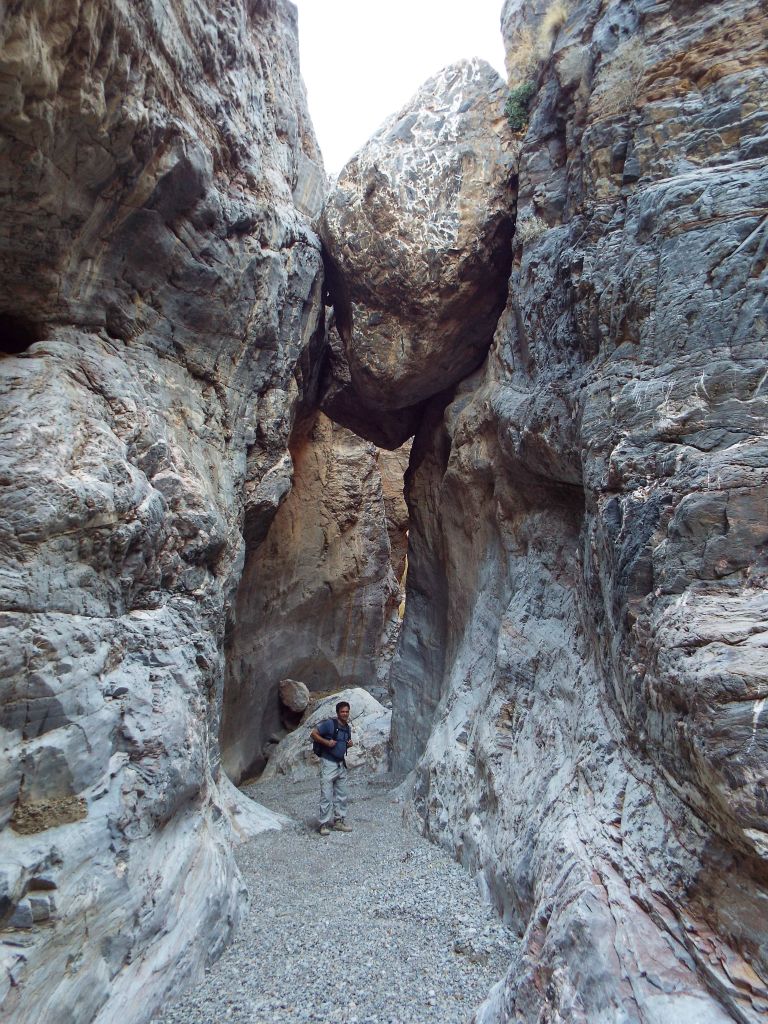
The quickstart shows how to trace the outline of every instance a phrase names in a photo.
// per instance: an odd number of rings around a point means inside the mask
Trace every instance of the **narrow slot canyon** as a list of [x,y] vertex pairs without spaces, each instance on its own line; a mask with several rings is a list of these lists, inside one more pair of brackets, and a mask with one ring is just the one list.
[[768,518],[767,253],[768,17],[762,0],[498,0],[506,75],[472,54],[435,70],[331,176],[314,132],[299,57],[303,5],[288,0],[19,2],[0,12],[0,261],[0,1015],[9,1024],[331,1024],[757,1024],[768,1018]]
[[291,489],[275,516],[263,541],[247,554],[224,647],[226,661],[220,742],[223,769],[235,783],[259,775],[276,744],[298,726],[302,717],[280,700],[279,683],[285,679],[304,684],[310,693],[334,693],[359,686],[390,707],[389,668],[399,632],[406,558],[408,515],[402,491],[410,444],[392,452],[378,449],[320,413],[296,430],[289,446],[292,469]]

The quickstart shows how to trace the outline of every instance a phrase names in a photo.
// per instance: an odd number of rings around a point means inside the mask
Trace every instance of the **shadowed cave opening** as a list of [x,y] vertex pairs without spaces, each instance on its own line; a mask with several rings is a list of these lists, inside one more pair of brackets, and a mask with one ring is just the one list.
[[0,354],[9,355],[20,354],[28,350],[31,345],[38,341],[43,340],[44,332],[40,326],[21,316],[6,312],[0,312]]

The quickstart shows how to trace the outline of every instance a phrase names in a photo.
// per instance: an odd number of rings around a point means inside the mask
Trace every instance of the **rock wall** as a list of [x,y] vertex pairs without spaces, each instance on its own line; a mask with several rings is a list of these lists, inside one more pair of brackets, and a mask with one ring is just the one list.
[[19,2],[2,13],[0,203],[0,373],[3,383],[0,640],[3,677],[0,870],[3,1020],[17,1022],[144,1021],[161,999],[215,956],[230,933],[241,901],[228,821],[218,794],[218,733],[226,613],[242,568],[245,541],[257,544],[289,486],[287,445],[300,400],[312,405],[323,330],[321,246],[310,225],[325,184],[298,74],[295,9],[281,0],[146,3]]
[[[520,942],[508,975],[478,1014],[478,1021],[659,1022],[758,1022],[768,1013],[766,753],[766,486],[768,482],[768,409],[765,308],[768,114],[766,110],[765,6],[756,2],[508,3],[502,16],[512,87],[530,82],[535,93],[507,201],[517,218],[508,298],[487,361],[476,373],[425,399],[407,480],[411,516],[407,612],[392,677],[394,754],[400,768],[415,766],[414,799],[427,831],[474,869]],[[352,388],[359,374],[353,329],[345,352]],[[354,312],[371,336],[359,347],[362,360],[379,327]],[[413,374],[430,387],[417,359],[391,380]],[[365,249],[365,220],[344,226]],[[334,288],[343,297],[366,287],[353,278]],[[401,213],[396,196],[388,211],[396,238]],[[360,401],[371,402],[366,376]]]
[[282,678],[297,678],[315,692],[337,691],[350,686],[376,686],[381,671],[387,628],[401,597],[391,558],[388,521],[382,485],[379,456],[374,446],[320,415],[297,431],[290,448],[293,470],[292,489],[278,512],[263,543],[247,558],[227,639],[227,664],[221,732],[222,761],[228,774],[234,781],[261,771],[269,754],[269,740],[281,731],[281,711],[277,688]]

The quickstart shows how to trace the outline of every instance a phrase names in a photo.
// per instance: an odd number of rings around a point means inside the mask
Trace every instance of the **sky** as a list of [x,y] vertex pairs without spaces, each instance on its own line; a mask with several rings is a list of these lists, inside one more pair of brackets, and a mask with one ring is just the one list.
[[504,58],[499,23],[502,0],[388,0],[293,0],[299,11],[299,39],[302,76],[307,87],[309,108],[327,171],[333,175],[363,145],[385,119],[405,104],[425,80],[448,64],[463,58],[483,57],[504,76]]

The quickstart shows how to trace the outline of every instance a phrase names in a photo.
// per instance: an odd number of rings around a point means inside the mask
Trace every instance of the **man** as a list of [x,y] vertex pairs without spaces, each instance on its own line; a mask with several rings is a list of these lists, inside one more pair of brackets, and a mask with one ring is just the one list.
[[351,731],[349,724],[350,706],[348,702],[342,701],[336,705],[336,718],[323,720],[311,731],[311,738],[324,748],[320,754],[320,779],[321,789],[319,835],[329,836],[331,828],[343,832],[351,832],[353,828],[345,822],[348,798],[347,779],[347,770],[345,759],[347,749],[352,746]]

